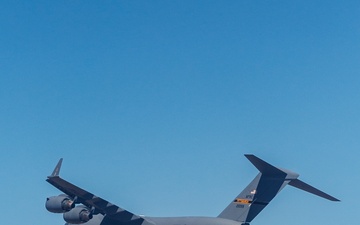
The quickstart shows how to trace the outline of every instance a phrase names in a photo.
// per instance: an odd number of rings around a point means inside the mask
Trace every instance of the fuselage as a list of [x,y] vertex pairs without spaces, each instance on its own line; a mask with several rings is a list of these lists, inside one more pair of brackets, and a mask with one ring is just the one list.
[[[198,217],[194,216],[188,217],[150,217],[144,216],[143,218],[152,223],[155,225],[241,225],[241,223],[236,221],[221,218],[213,217]],[[93,219],[92,219],[82,225],[111,225],[111,221],[104,220],[104,216],[100,214],[96,214],[98,215],[94,215]],[[73,225],[68,223],[67,223],[66,225]]]
[[194,217],[143,217],[146,219],[152,222],[156,225],[239,225],[242,223],[233,220],[223,219],[224,218],[210,217],[198,217],[192,216]]

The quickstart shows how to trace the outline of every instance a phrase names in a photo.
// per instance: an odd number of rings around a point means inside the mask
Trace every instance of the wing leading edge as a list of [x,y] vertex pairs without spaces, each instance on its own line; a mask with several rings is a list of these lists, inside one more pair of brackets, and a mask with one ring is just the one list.
[[141,217],[121,208],[120,207],[109,202],[108,201],[96,196],[93,194],[61,178],[60,178],[59,174],[62,162],[62,158],[61,158],[55,168],[52,174],[48,176],[46,181],[73,199],[76,203],[80,203],[88,207],[95,214],[101,213],[100,214],[104,215],[104,220],[112,224],[118,224],[141,225],[149,225],[154,224],[142,217]]

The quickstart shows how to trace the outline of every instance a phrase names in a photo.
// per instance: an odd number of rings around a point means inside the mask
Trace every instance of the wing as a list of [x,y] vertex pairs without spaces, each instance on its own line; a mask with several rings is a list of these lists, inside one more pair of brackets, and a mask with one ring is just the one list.
[[48,177],[46,181],[75,200],[75,203],[80,203],[88,207],[93,210],[95,214],[100,213],[104,215],[104,220],[105,220],[112,224],[141,225],[149,225],[154,223],[149,221],[144,218],[134,214],[119,207],[85,190],[80,188],[73,184],[59,177],[59,172],[61,167],[62,159],[60,159],[52,174]]

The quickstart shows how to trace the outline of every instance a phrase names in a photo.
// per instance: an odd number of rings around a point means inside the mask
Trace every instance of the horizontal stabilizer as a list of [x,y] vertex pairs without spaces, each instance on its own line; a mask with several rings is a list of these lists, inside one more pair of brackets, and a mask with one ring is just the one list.
[[259,170],[262,174],[269,175],[280,175],[285,177],[287,174],[281,170],[270,164],[255,156],[256,155],[249,154],[245,154],[245,157]]
[[291,180],[288,184],[292,186],[308,192],[324,198],[333,201],[340,201],[340,200],[321,191],[302,181],[298,179],[293,179],[295,180]]

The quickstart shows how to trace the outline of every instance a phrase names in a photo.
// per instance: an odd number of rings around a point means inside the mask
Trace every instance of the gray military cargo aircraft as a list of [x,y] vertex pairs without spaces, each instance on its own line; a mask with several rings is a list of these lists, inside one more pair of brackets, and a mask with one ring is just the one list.
[[246,188],[216,217],[157,217],[139,216],[123,209],[85,190],[80,188],[69,182],[59,177],[62,159],[60,159],[53,172],[47,179],[48,182],[64,193],[58,196],[48,197],[45,205],[47,210],[54,213],[63,213],[63,217],[67,225],[77,224],[90,225],[248,225],[269,203],[286,185],[292,186],[319,196],[332,201],[339,201],[339,200],[313,187],[298,179],[299,174],[286,170],[275,167],[253,155],[247,154],[245,156],[260,172]]

